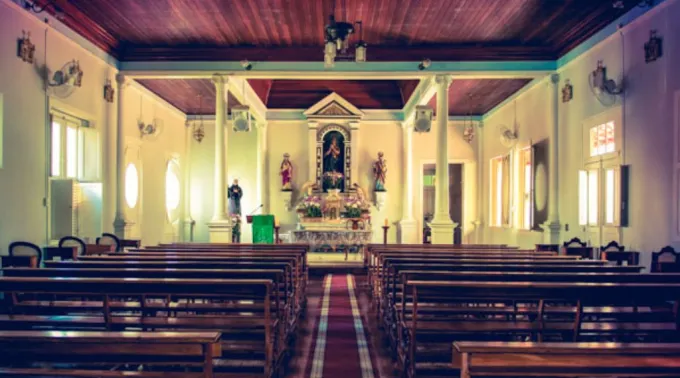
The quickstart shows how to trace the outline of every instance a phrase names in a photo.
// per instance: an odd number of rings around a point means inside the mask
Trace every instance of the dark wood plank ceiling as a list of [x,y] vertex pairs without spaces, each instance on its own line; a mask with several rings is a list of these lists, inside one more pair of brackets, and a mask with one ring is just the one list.
[[[449,116],[483,115],[511,96],[529,83],[532,79],[462,79],[453,81],[449,89]],[[436,94],[432,99],[429,104],[436,112]]]
[[[334,12],[338,20],[363,21],[365,39],[369,45],[368,58],[372,61],[390,61],[419,60],[426,57],[436,60],[485,60],[548,59],[560,56],[636,5],[640,0],[623,0],[623,8],[614,8],[610,0],[339,0],[332,10],[333,0],[250,0],[246,1],[216,0],[189,1],[185,0],[53,0],[65,13],[64,22],[99,46],[123,60],[235,60],[246,58],[255,61],[316,61],[322,58],[323,31],[329,15]],[[49,0],[39,0],[40,5]]]
[[[188,115],[215,115],[215,86],[210,79],[137,79],[139,83],[165,100],[169,103]],[[236,105],[240,105],[236,98],[230,92],[228,95],[228,105],[229,109]]]
[[[274,80],[271,84],[266,96],[257,93],[268,108],[277,109],[307,109],[331,93],[335,92],[360,109],[402,109],[405,103],[401,87],[415,88],[419,80],[405,80],[401,81],[391,80]],[[254,88],[267,85],[266,80],[248,80]]]

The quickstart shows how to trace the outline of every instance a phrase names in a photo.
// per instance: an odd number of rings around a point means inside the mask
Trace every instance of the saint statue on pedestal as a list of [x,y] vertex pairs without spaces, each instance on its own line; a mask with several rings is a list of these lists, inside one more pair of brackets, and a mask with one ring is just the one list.
[[373,163],[373,170],[375,182],[375,191],[386,191],[385,184],[386,181],[387,165],[383,152],[378,152],[378,160]]
[[284,159],[281,164],[280,169],[280,174],[282,178],[282,191],[292,191],[292,184],[291,184],[293,173],[293,166],[289,159],[290,155],[287,153],[283,154]]
[[228,207],[229,214],[236,214],[241,215],[241,206],[240,201],[243,195],[243,192],[241,188],[238,184],[238,179],[234,179],[232,185],[228,189],[229,206]]

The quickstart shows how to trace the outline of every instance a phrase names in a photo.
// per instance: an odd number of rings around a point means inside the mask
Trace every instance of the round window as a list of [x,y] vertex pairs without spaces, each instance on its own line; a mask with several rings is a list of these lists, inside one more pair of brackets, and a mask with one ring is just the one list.
[[136,207],[138,201],[139,189],[139,178],[137,169],[134,164],[131,163],[127,165],[125,173],[125,199],[128,207],[132,209]]
[[166,172],[166,208],[169,221],[174,222],[179,217],[180,194],[180,190],[179,169],[178,164],[174,161],[169,161]]

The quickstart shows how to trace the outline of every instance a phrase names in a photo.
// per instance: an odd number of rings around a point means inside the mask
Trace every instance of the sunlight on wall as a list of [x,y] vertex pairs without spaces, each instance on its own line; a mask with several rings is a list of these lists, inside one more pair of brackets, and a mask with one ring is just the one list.
[[179,166],[175,160],[169,160],[166,171],[166,207],[168,219],[171,223],[176,221],[179,217],[180,191]]
[[130,163],[127,167],[125,173],[125,198],[127,205],[130,209],[134,209],[137,204],[139,192],[139,177],[137,168],[134,164]]

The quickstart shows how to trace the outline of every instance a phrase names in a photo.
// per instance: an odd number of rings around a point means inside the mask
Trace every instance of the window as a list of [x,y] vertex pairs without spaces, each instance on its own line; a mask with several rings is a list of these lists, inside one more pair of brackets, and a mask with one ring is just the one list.
[[510,155],[491,158],[490,165],[491,170],[490,175],[490,197],[490,226],[506,226],[510,224],[510,200],[511,196],[510,189]]
[[127,205],[130,209],[134,209],[137,204],[139,192],[139,177],[137,167],[131,163],[127,165],[125,173],[125,198]]
[[589,137],[590,143],[590,157],[602,156],[616,151],[615,132],[615,125],[613,121],[608,122],[591,128]]
[[519,196],[519,211],[518,215],[520,228],[530,230],[533,226],[533,174],[532,147],[521,149],[518,153],[518,168],[519,178],[518,182],[519,186],[518,190]]
[[[618,166],[598,169],[583,170],[579,172],[579,225],[598,226],[602,225],[611,226],[627,226],[627,184],[628,171],[627,166]],[[603,186],[600,180],[601,174],[603,179]]]
[[50,175],[54,178],[72,178],[80,181],[95,182],[100,180],[100,148],[99,135],[96,129],[91,128],[87,121],[79,119],[60,113],[52,113],[52,117],[50,137],[51,138]]
[[180,193],[179,166],[175,159],[168,161],[166,172],[166,209],[169,222],[175,222],[179,217]]

